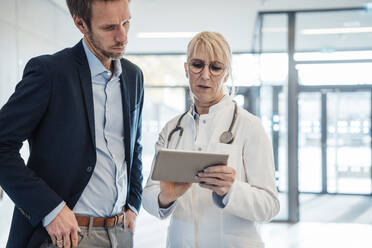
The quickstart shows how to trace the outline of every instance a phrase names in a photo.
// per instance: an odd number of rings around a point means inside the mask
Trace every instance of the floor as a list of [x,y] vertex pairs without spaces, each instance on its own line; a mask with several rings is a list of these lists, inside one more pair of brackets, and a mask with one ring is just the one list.
[[[302,221],[296,224],[278,223],[261,224],[261,232],[267,248],[331,248],[335,247],[340,248],[372,248],[372,201],[371,197],[356,196],[357,197],[343,196],[335,196],[301,195],[301,215]],[[142,210],[137,222],[137,226],[135,238],[135,248],[160,248],[165,247],[166,235],[166,229],[169,221],[160,221]],[[5,248],[5,244],[9,230],[9,226],[13,205],[5,194],[4,199],[0,200],[0,248]]]
[[[372,197],[368,196],[348,195],[330,195],[308,194],[300,194],[299,201],[300,199],[300,218],[302,222],[339,223],[371,224],[372,224]],[[287,218],[287,199],[285,194],[280,194],[281,209],[276,219],[283,220]]]
[[292,225],[291,224],[273,223],[265,225],[262,229],[262,234],[266,244],[266,248],[372,248],[372,225],[364,224],[336,223],[323,223],[301,222],[300,223]]

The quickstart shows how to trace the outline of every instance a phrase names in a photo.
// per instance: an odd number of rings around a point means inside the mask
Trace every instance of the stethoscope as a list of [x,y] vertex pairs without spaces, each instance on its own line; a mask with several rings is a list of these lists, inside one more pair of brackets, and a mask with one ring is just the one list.
[[[229,128],[228,131],[223,132],[220,137],[220,142],[226,144],[230,144],[232,143],[234,139],[234,135],[232,134],[232,130],[235,124],[235,123],[237,116],[237,104],[234,100],[234,111],[233,118],[232,120]],[[175,132],[179,131],[179,136],[178,141],[180,140],[183,134],[184,129],[183,128],[181,125],[181,122],[184,117],[189,111],[187,111],[181,115],[178,120],[177,123],[176,127],[169,133],[167,141],[167,149],[168,147],[172,137]]]

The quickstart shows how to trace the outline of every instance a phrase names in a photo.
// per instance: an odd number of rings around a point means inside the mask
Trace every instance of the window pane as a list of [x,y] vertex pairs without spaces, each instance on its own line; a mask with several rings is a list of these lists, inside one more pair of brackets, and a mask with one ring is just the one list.
[[288,21],[287,14],[268,14],[263,17],[262,30],[262,43],[261,52],[283,52],[287,51],[287,47],[288,45],[287,41],[288,31],[287,33],[288,27]]
[[[142,146],[143,144],[143,187],[145,185],[150,173],[152,161],[155,151],[154,147],[161,129],[162,129],[167,121],[179,114],[185,111],[185,88],[151,88],[147,87],[145,90],[145,99],[143,111]],[[148,247],[161,248],[166,242],[166,235],[167,227],[169,224],[169,218],[166,220],[160,221],[142,209],[141,213],[137,219],[135,237],[134,235],[136,247]],[[148,235],[149,233],[153,234],[156,233],[156,235]]]
[[370,146],[371,142],[370,133],[370,102],[371,96],[369,92],[337,92],[333,93],[328,93],[327,100],[327,112],[328,125],[327,129],[328,141],[327,147],[328,191],[335,193],[358,193],[367,194],[371,193],[371,153]]
[[372,40],[372,12],[368,12],[363,10],[357,10],[353,11],[337,11],[296,13],[296,51],[323,51],[346,50],[367,50],[371,48]]
[[298,153],[299,165],[299,190],[302,192],[320,192],[322,189],[322,165],[321,142],[321,94],[316,92],[317,93],[301,93],[299,96],[299,149]]
[[372,68],[372,63],[328,63],[326,64],[307,64],[297,65],[296,68],[298,69],[299,77],[299,83],[305,85],[347,85],[368,84],[372,84],[372,80],[370,72]]
[[162,85],[166,86],[175,85],[187,85],[188,83],[186,77],[185,78],[184,64],[186,60],[186,55],[137,55],[135,56],[126,56],[129,60],[136,64],[143,70],[145,83],[147,85]]

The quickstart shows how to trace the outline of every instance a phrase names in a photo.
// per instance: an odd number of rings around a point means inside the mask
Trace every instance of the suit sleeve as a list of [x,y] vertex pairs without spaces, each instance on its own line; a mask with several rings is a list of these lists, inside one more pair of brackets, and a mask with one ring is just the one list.
[[243,160],[244,170],[247,182],[236,180],[229,192],[228,201],[224,209],[224,211],[236,216],[253,221],[262,222],[271,220],[279,211],[280,206],[279,204],[278,195],[275,184],[274,167],[273,156],[271,144],[259,120],[256,119],[250,123],[250,128],[252,135],[246,139],[243,150]]
[[24,141],[29,138],[37,132],[38,126],[47,110],[52,90],[52,85],[47,68],[40,58],[36,58],[29,61],[24,71],[23,78],[16,88],[14,93],[0,111],[0,184],[15,204],[16,208],[26,217],[33,226],[38,225],[44,217],[63,201],[47,184],[30,169],[26,167],[24,162],[20,155],[20,149]]
[[138,214],[140,210],[141,203],[142,197],[142,183],[143,179],[142,170],[142,147],[141,143],[142,131],[142,112],[144,100],[143,77],[141,70],[139,76],[140,87],[140,91],[138,113],[138,120],[136,133],[136,137],[134,147],[133,157],[133,161],[130,178],[130,186],[129,197],[128,202],[126,208],[130,208],[129,206],[133,207],[137,210],[136,214]]

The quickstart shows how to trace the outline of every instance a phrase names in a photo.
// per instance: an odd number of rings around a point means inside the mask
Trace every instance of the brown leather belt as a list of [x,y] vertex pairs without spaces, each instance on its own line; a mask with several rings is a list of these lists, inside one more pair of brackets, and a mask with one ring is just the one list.
[[[104,217],[93,217],[93,222],[92,226],[95,227],[112,227],[123,223],[124,221],[124,214],[122,213],[119,214],[112,217],[102,218]],[[79,226],[84,226],[88,227],[89,226],[90,218],[89,216],[76,216],[77,221]]]

